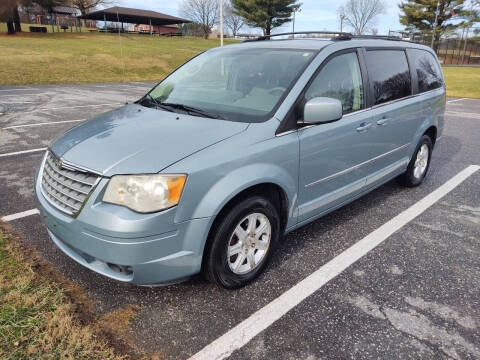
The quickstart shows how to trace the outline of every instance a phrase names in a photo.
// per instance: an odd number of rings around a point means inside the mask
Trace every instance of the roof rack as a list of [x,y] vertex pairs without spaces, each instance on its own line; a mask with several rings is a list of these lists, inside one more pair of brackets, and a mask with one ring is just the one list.
[[395,36],[385,35],[352,35],[351,38],[354,39],[378,39],[396,41],[402,41],[403,39],[399,37]]
[[412,42],[401,38],[396,36],[384,35],[354,35],[350,33],[346,32],[326,31],[305,31],[303,32],[290,32],[275,34],[260,36],[256,38],[244,40],[244,42],[248,42],[269,40],[274,37],[285,36],[289,35],[292,36],[290,39],[295,39],[295,35],[332,35],[331,40],[335,41],[339,41],[357,39],[377,39],[393,41],[399,41]]
[[352,34],[347,32],[325,31],[306,31],[302,32],[290,32],[274,34],[268,35],[260,36],[254,39],[248,39],[243,41],[246,42],[260,41],[269,40],[273,37],[275,37],[291,35],[293,40],[294,37],[295,39],[295,35],[315,35],[313,34],[322,35],[333,35],[334,38],[339,40],[342,39],[347,40],[352,38]]

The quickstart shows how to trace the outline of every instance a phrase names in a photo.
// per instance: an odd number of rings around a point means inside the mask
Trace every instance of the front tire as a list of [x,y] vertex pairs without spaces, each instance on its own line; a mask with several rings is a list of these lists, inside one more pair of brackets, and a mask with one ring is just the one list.
[[280,234],[280,218],[277,209],[269,199],[261,196],[251,196],[239,202],[230,208],[220,219],[213,230],[208,243],[203,271],[206,278],[220,286],[231,289],[244,286],[260,275],[268,262],[278,242]]
[[426,176],[430,165],[431,156],[433,147],[432,140],[428,135],[423,135],[411,159],[406,172],[398,177],[398,182],[402,185],[408,187],[415,187],[421,184]]

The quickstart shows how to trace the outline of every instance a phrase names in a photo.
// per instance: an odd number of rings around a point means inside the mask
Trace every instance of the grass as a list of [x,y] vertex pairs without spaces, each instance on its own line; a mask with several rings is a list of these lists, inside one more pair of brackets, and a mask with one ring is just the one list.
[[102,316],[94,315],[92,304],[78,286],[65,279],[32,248],[20,242],[7,232],[0,223],[0,359],[128,359],[130,350],[119,337],[118,332],[127,329],[131,318],[135,313],[134,308],[130,307]]
[[123,68],[125,62],[125,81],[156,81],[160,80],[174,69],[192,57],[205,50],[219,45],[219,40],[213,39],[206,40],[199,38],[180,38],[152,37],[148,35],[125,35],[121,37],[122,42],[123,60],[122,58],[119,38],[118,34],[90,33],[61,33],[49,34],[24,33],[11,36],[0,34],[0,85],[14,85],[60,83],[101,82],[124,81]]
[[[158,81],[177,67],[200,52],[219,45],[218,39],[152,37],[147,35],[125,35],[121,37],[123,60],[121,54],[119,35],[114,34],[92,33],[68,33],[51,34],[24,33],[13,36],[0,35],[0,85],[15,85],[61,83],[136,81]],[[448,96],[480,98],[480,68],[466,67],[444,67]],[[226,40],[227,45],[235,40]]]
[[443,71],[447,90],[447,95],[453,97],[480,98],[480,67],[443,67]]

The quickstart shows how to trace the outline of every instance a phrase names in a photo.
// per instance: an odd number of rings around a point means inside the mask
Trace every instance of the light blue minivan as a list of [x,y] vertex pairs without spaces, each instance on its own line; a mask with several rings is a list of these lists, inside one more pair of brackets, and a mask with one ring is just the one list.
[[35,186],[40,212],[53,242],[70,257],[91,270],[117,280],[142,285],[162,284],[181,281],[198,273],[227,289],[243,286],[261,273],[283,235],[346,204],[394,178],[408,187],[420,185],[427,174],[434,144],[442,134],[446,94],[442,73],[435,53],[427,47],[391,38],[356,37],[338,33],[331,38],[261,39],[209,50],[197,56],[169,75],[140,100],[81,124],[69,130],[51,144],[37,172]]

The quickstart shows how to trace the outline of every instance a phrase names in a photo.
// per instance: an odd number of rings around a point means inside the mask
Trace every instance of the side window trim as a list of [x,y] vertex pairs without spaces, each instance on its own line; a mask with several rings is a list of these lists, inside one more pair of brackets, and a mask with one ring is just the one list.
[[362,68],[360,51],[360,48],[350,48],[346,49],[340,50],[332,54],[325,59],[312,76],[309,80],[307,84],[302,91],[299,97],[302,103],[305,99],[305,95],[308,90],[317,77],[326,65],[335,58],[339,56],[351,53],[355,53],[356,55],[360,70],[362,80],[363,100],[363,105],[362,109],[357,110],[354,112],[364,110],[367,106],[365,90],[366,82],[366,78],[364,72],[367,68]]
[[[338,56],[349,53],[356,53],[359,63],[362,76],[362,84],[364,92],[364,108],[357,111],[363,111],[367,109],[366,94],[366,87],[364,70],[367,68],[362,68],[359,52],[360,48],[356,47],[351,48],[339,50],[331,54],[325,59],[321,63],[312,75],[300,93],[287,114],[280,124],[276,131],[276,136],[295,131],[299,129],[295,120],[295,124],[290,124],[290,119],[295,116],[298,107],[304,100],[306,91],[307,91],[312,83],[320,72],[326,65],[330,60]],[[355,113],[355,112],[347,114],[348,115]]]
[[[441,65],[438,60],[435,54],[425,49],[417,48],[406,48],[408,62],[412,64],[412,70],[411,70],[414,81],[415,96],[430,92],[435,91],[442,88],[445,88],[445,83],[443,73],[441,69]],[[420,91],[420,82],[417,71],[416,65],[414,59],[415,59],[414,54],[415,51],[423,52],[427,55],[430,56],[436,67],[439,73],[441,80],[441,86],[428,90],[424,91]]]
[[417,95],[420,94],[419,87],[418,79],[418,75],[416,69],[415,67],[414,69],[414,64],[412,50],[413,49],[410,48],[406,49],[407,59],[409,64],[413,87],[412,92],[413,95]]
[[[376,105],[374,97],[375,92],[373,86],[374,86],[370,76],[368,77],[368,81],[370,97],[369,108],[376,108],[396,102],[405,100],[417,95],[414,92],[414,88],[412,84],[412,73],[410,65],[410,62],[408,57],[407,48],[403,47],[366,47],[363,54],[365,61],[366,65],[366,53],[369,51],[383,51],[381,50],[399,51],[404,52],[405,56],[407,60],[407,64],[409,71],[411,82],[411,86],[410,95],[399,98],[382,103]],[[368,68],[366,69],[367,73],[368,73]]]
[[365,47],[357,49],[357,54],[359,61],[362,75],[364,90],[364,109],[368,109],[372,107],[374,103],[372,88],[373,84],[371,84],[370,78],[367,67],[366,62],[366,49]]

